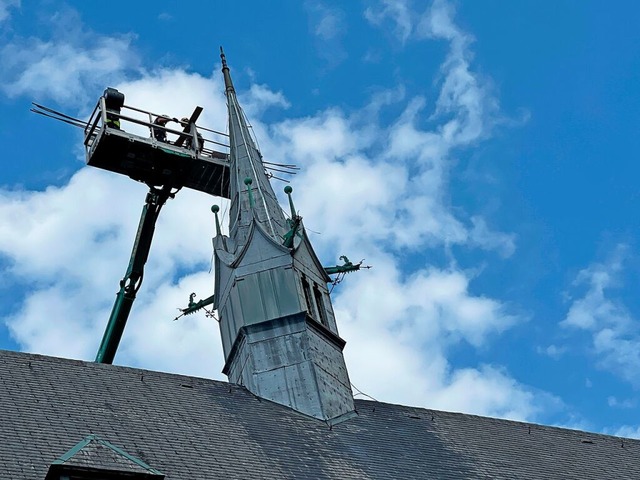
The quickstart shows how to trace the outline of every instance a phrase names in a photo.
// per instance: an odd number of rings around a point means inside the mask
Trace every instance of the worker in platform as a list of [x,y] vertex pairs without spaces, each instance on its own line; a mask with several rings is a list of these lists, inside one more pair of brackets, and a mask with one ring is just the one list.
[[108,86],[103,95],[105,100],[106,114],[106,125],[112,128],[121,129],[120,118],[121,109],[124,105],[125,95],[114,88]]
[[[167,137],[167,133],[165,128],[152,127],[153,136],[157,141],[168,143]],[[160,127],[166,127],[167,123],[171,121],[170,117],[166,115],[160,115],[155,118],[152,125],[156,125]]]
[[[198,143],[197,148],[198,153],[202,153],[204,146],[204,139],[202,135],[196,130],[197,142]],[[192,144],[192,137],[188,137],[185,143],[185,148],[195,148]],[[190,121],[188,117],[184,117],[180,120],[183,126],[190,126]]]

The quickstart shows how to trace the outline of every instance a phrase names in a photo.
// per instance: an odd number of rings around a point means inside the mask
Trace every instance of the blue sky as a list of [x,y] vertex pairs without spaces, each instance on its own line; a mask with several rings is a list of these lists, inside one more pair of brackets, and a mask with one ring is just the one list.
[[[146,188],[128,179],[85,167],[79,130],[29,113],[31,100],[85,118],[106,85],[119,88],[135,106],[182,117],[201,104],[203,125],[224,130],[226,116],[217,47],[224,45],[240,99],[252,123],[266,160],[300,165],[302,171],[291,179],[296,203],[321,258],[329,266],[343,254],[374,266],[372,270],[348,276],[332,293],[341,335],[347,340],[346,359],[354,386],[379,400],[517,419],[639,437],[640,325],[637,179],[640,56],[637,2],[619,2],[613,7],[600,2],[411,2],[407,0],[368,2],[190,2],[110,1],[108,7],[90,2],[0,1],[0,139],[4,148],[0,189],[0,348],[92,360],[128,258]],[[143,284],[115,362],[121,364],[219,378],[223,363],[217,324],[202,314],[171,321],[192,290],[204,297],[212,293],[210,205],[221,201],[186,190],[163,209]]]

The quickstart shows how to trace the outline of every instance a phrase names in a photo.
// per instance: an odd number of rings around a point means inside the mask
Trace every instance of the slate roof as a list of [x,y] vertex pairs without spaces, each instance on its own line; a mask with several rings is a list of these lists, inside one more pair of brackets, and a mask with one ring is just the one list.
[[269,401],[260,400],[245,389],[224,382],[144,370],[0,350],[0,479],[44,479],[51,463],[92,433],[165,475],[167,480],[260,479],[426,479],[437,480],[470,479],[575,479],[640,479],[640,441],[539,425],[362,400],[356,400],[357,416],[330,429],[326,424]]

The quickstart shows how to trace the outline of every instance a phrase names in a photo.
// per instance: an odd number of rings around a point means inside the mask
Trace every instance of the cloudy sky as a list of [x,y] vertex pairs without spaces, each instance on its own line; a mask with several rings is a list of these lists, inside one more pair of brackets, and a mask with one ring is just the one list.
[[[371,2],[244,2],[112,1],[108,3],[0,0],[0,139],[3,153],[0,187],[0,348],[93,360],[120,281],[125,272],[147,187],[118,175],[84,166],[81,131],[28,112],[32,100],[86,119],[106,85],[121,89],[130,105],[180,117],[203,105],[202,125],[224,131],[226,115],[218,47],[224,45],[239,95],[267,161],[297,164],[301,170],[291,178],[295,201],[323,263],[335,264],[341,254],[374,267],[346,278],[332,294],[351,378],[358,390],[382,401],[509,418],[640,437],[640,333],[638,195],[640,36],[638,3],[503,1],[465,2],[390,0]],[[223,362],[217,322],[201,313],[172,322],[192,291],[204,298],[213,292],[211,204],[225,202],[194,191],[183,191],[163,209],[142,286],[115,361],[119,364],[221,379]]]

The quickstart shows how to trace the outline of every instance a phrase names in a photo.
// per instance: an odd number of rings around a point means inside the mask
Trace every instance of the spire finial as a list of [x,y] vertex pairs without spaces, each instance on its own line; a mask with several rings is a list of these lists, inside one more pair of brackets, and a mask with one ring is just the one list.
[[217,205],[213,205],[210,210],[214,213],[215,217],[216,231],[217,236],[221,235],[221,231],[219,219],[218,214],[220,207]]
[[222,63],[222,69],[226,90],[225,92],[234,91],[233,83],[232,82],[229,69],[226,61],[226,57],[223,50],[223,46],[220,46],[220,55]]
[[288,197],[291,214],[291,218],[292,220],[297,216],[291,194],[293,190],[291,186],[287,185],[286,187],[285,185],[284,191],[287,195]]
[[254,202],[252,190],[251,191],[252,179],[248,177],[244,179],[244,184],[246,185],[249,198],[249,204],[252,209],[254,206]]

